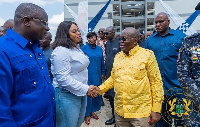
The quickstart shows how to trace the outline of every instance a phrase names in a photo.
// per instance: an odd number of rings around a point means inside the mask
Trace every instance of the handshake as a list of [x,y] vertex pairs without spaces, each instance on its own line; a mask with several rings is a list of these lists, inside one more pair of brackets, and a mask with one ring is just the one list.
[[92,98],[96,97],[100,94],[100,90],[97,86],[91,85],[90,84],[88,91],[87,92],[87,96],[91,97]]

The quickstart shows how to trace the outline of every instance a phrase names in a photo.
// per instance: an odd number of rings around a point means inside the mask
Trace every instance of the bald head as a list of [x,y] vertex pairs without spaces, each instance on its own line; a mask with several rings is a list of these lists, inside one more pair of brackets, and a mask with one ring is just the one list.
[[106,31],[111,32],[115,32],[113,27],[111,26],[110,26],[106,28]]
[[153,31],[148,31],[146,34],[146,39],[151,35],[153,34]]
[[4,23],[3,28],[4,26],[4,32],[3,32],[5,36],[7,29],[7,28],[11,28],[12,29],[14,25],[14,20],[13,19],[9,19]]
[[168,14],[164,12],[161,12],[157,14],[156,17],[156,18],[162,16],[166,18],[168,21],[169,19]]
[[140,36],[140,32],[136,29],[132,27],[128,27],[130,28],[127,28],[122,31],[122,35],[125,35],[129,37],[136,37],[138,40]]
[[100,28],[99,31],[105,31],[105,28]]

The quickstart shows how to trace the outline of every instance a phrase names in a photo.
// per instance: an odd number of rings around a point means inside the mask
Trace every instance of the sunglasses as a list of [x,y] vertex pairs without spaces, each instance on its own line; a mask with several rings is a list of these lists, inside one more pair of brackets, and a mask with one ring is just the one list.
[[104,32],[104,35],[108,35],[109,34],[114,32]]
[[119,41],[126,41],[126,38],[125,37],[121,37],[120,36]]
[[[132,39],[130,38],[121,37],[120,36],[119,41],[124,41],[122,42]],[[137,37],[133,37],[131,38],[136,38]]]
[[98,33],[103,33],[103,31],[98,31]]

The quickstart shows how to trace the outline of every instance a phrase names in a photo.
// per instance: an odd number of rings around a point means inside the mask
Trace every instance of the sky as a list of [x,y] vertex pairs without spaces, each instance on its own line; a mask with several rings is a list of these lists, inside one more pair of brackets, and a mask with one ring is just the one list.
[[20,3],[33,3],[40,6],[41,7],[45,10],[48,15],[48,20],[50,31],[53,37],[51,38],[54,40],[57,27],[60,22],[64,21],[64,0],[0,0],[0,26],[2,26],[6,20],[15,18],[14,17],[14,14],[17,7]]

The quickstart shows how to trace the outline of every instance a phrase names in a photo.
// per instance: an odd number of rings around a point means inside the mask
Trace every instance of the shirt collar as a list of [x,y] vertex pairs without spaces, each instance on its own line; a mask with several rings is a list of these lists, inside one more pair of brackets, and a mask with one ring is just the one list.
[[93,49],[97,48],[96,47],[96,46],[95,44],[95,48],[93,48],[91,44],[88,43],[89,47]]
[[129,56],[134,56],[137,52],[139,49],[139,45],[137,44],[136,46],[129,51]]
[[[175,33],[175,31],[170,28],[169,32],[165,35],[163,36],[171,35],[169,34],[174,35]],[[157,31],[152,35],[155,36],[160,36]]]
[[32,42],[28,40],[16,32],[9,28],[8,27],[6,34],[8,36],[14,40],[15,40],[15,42],[19,44],[22,48],[25,48],[27,44],[33,44],[39,46],[40,42],[38,41]]
[[15,40],[16,44],[17,43],[23,48],[26,46],[29,41],[25,38],[16,32],[9,28],[8,27],[6,34],[6,35]]

